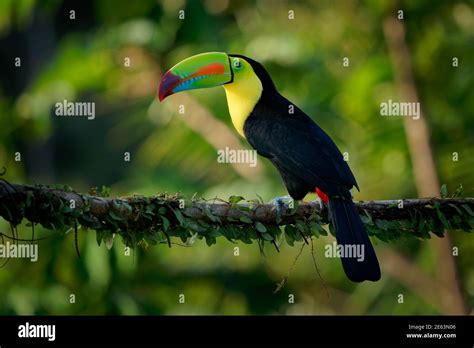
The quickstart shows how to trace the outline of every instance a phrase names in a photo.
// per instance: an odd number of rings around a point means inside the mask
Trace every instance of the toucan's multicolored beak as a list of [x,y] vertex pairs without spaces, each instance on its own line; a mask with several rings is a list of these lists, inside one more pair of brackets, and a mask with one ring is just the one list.
[[161,81],[158,91],[158,96],[161,101],[170,95],[178,92],[193,89],[213,87],[225,84],[231,82],[233,78],[229,57],[226,53],[216,52],[210,52],[193,56],[186,59],[177,64],[165,73]]

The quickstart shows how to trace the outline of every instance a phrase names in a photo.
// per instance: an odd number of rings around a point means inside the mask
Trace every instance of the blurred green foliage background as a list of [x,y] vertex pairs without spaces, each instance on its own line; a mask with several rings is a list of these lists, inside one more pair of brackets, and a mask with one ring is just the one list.
[[[402,118],[380,117],[380,102],[399,99],[382,22],[402,8],[418,92],[432,131],[432,143],[441,180],[452,190],[463,183],[466,196],[474,197],[474,85],[474,10],[472,1],[334,1],[235,1],[223,0],[67,1],[1,0],[0,6],[0,167],[7,167],[6,180],[19,183],[66,184],[86,193],[90,187],[108,185],[113,196],[165,192],[226,198],[234,193],[252,199],[258,194],[266,200],[287,194],[277,173],[267,160],[260,160],[258,166],[218,164],[216,151],[228,144],[249,147],[231,128],[223,89],[193,91],[170,97],[170,103],[160,104],[154,96],[162,73],[183,58],[206,51],[221,51],[247,55],[265,64],[280,92],[313,117],[350,157],[349,162],[361,188],[354,199],[392,199],[416,197],[416,192]],[[357,285],[347,280],[338,259],[323,258],[324,245],[333,241],[332,237],[315,241],[315,253],[322,280],[316,275],[309,248],[304,249],[285,287],[275,295],[272,291],[290,268],[300,248],[283,245],[280,254],[269,248],[262,258],[256,245],[240,245],[240,256],[234,256],[234,244],[221,239],[213,248],[200,241],[190,248],[159,246],[136,250],[128,257],[118,239],[111,250],[96,245],[94,232],[79,233],[80,260],[75,254],[73,232],[64,236],[37,227],[36,235],[51,237],[39,243],[39,262],[12,259],[0,272],[0,314],[442,314],[444,309],[385,268],[399,257],[417,266],[402,270],[416,277],[419,272],[433,276],[436,255],[427,241],[403,240],[390,246],[380,242],[376,245],[383,271],[382,281]],[[460,284],[469,314],[474,306],[474,237],[466,233],[452,231],[453,243],[460,249],[456,260]],[[54,116],[53,106],[62,100],[96,102],[96,119]],[[21,226],[20,237],[31,237],[31,227]],[[0,220],[0,232],[9,233],[8,222]],[[181,103],[187,107],[184,116],[177,111]],[[459,67],[452,67],[452,57],[459,57]],[[131,162],[124,162],[124,152],[131,152]],[[184,304],[178,303],[179,293],[187,296]],[[343,57],[350,58],[350,67],[343,67]],[[15,57],[21,57],[21,67],[15,67]],[[453,152],[459,153],[459,162],[452,161]],[[295,295],[295,304],[288,303],[289,294]],[[15,152],[21,152],[21,162],[15,161]],[[404,304],[398,303],[398,294],[404,294]],[[75,294],[75,303],[70,304],[70,294]],[[179,10],[184,10],[184,19],[179,18]],[[294,19],[289,19],[289,11],[294,11]]]

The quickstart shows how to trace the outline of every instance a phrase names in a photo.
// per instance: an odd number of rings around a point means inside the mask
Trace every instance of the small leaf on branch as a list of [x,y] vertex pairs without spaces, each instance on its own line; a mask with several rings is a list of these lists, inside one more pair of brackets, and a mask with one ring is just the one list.
[[448,190],[446,184],[444,184],[441,186],[440,193],[441,197],[444,198],[448,197]]
[[259,232],[264,233],[268,230],[267,229],[261,222],[256,222],[255,225],[255,227]]
[[240,216],[240,221],[244,223],[251,224],[253,222],[251,218],[247,216],[242,216],[241,218]]
[[229,203],[234,204],[236,204],[245,199],[244,197],[240,196],[230,196],[229,199]]

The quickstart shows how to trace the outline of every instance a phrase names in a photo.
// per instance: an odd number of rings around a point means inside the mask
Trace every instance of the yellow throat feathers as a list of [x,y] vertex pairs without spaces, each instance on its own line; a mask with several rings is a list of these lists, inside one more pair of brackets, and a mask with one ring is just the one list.
[[249,64],[245,61],[245,69],[234,74],[234,81],[223,86],[225,90],[230,115],[234,126],[241,136],[245,138],[244,132],[243,130],[245,121],[252,111],[261,96],[263,89],[261,82]]

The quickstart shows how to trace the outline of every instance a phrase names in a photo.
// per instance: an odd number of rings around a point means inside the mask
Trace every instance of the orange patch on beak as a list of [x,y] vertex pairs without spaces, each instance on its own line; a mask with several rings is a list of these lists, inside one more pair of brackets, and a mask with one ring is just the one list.
[[225,71],[225,66],[219,63],[212,63],[200,69],[193,74],[188,77],[191,78],[197,76],[208,75],[219,74],[223,74]]

